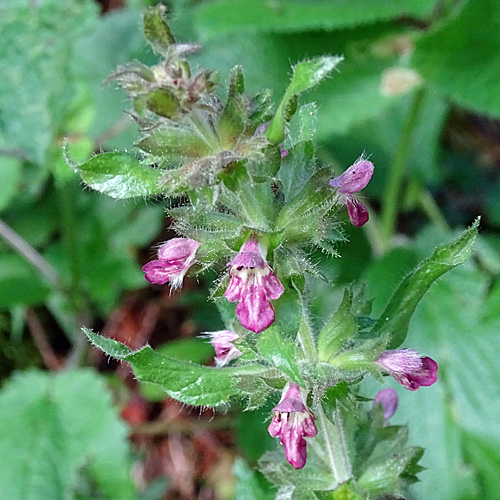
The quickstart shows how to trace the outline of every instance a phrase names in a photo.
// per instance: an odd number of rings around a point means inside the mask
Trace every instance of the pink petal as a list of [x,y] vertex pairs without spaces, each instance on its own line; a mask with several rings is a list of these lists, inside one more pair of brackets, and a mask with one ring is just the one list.
[[273,307],[266,295],[262,287],[255,285],[248,285],[242,301],[236,306],[236,314],[242,326],[256,333],[260,333],[272,324],[275,318]]
[[278,299],[284,292],[284,287],[270,267],[270,273],[262,278],[262,284],[264,287],[267,297],[274,300]]
[[353,197],[349,197],[347,201],[347,206],[349,218],[351,223],[356,227],[360,227],[364,225],[369,219],[369,214],[367,209],[360,201]]
[[170,268],[166,267],[164,261],[158,260],[153,260],[144,265],[142,269],[145,274],[145,278],[149,283],[155,284],[162,285],[166,283],[170,280]]
[[365,188],[372,176],[374,168],[372,163],[369,161],[361,158],[348,168],[344,173],[330,181],[330,185],[333,187],[337,187],[340,193],[351,194],[358,192]]

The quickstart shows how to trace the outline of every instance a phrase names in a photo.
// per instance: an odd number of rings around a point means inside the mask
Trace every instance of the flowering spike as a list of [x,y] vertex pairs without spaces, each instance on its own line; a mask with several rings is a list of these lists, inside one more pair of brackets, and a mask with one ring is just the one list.
[[238,336],[235,332],[227,330],[221,330],[223,331],[207,332],[204,336],[208,337],[216,353],[215,361],[217,367],[224,367],[231,361],[242,355],[242,352],[234,346],[232,342],[238,338]]
[[404,387],[409,390],[414,391],[423,386],[429,386],[433,384],[437,381],[437,375],[438,365],[434,360],[428,357],[421,357],[418,352],[411,349],[399,349],[401,350],[383,351],[375,361],[382,369],[390,374]]
[[375,395],[374,402],[374,406],[381,403],[383,410],[383,415],[385,420],[388,421],[395,413],[397,409],[398,405],[398,397],[397,393],[394,389],[390,388],[386,388],[381,390]]
[[300,469],[304,467],[307,458],[306,443],[303,437],[313,437],[317,435],[317,430],[314,417],[305,404],[301,389],[297,384],[290,382],[283,390],[282,397],[277,406],[273,409],[274,415],[268,430],[269,434],[273,437],[280,437],[281,442],[285,448],[285,456],[288,462],[296,469]]
[[371,162],[361,157],[342,174],[330,181],[330,185],[336,188],[339,196],[339,202],[347,205],[348,212],[350,221],[355,227],[359,227],[365,224],[369,219],[369,214],[367,209],[353,194],[358,192],[365,188],[373,174],[374,167]]
[[194,240],[186,238],[173,238],[160,246],[158,253],[158,259],[149,262],[141,268],[145,273],[145,279],[151,283],[162,285],[169,282],[172,288],[179,288],[182,284],[183,278],[188,270],[194,262],[196,251],[200,243]]
[[279,298],[285,289],[272,269],[267,263],[263,257],[256,240],[252,237],[245,242],[240,251],[229,263],[231,267],[231,281],[224,295],[230,302],[239,302],[236,308],[236,314],[242,326],[256,333],[260,332],[267,328],[273,323],[275,318],[274,309],[270,301]]

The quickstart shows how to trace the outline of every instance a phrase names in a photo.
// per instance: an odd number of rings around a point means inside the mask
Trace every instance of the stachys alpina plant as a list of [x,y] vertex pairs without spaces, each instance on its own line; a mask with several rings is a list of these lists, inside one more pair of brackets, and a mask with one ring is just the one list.
[[[369,222],[368,210],[357,195],[376,173],[373,163],[362,156],[339,176],[332,165],[318,166],[309,135],[289,134],[288,122],[295,121],[294,130],[310,130],[316,122],[314,105],[298,106],[298,96],[317,85],[332,72],[342,58],[328,55],[296,63],[291,80],[276,110],[267,89],[254,96],[246,96],[242,68],[236,65],[231,74],[225,100],[220,101],[217,72],[209,70],[194,71],[187,58],[201,47],[176,41],[168,26],[163,5],[148,9],[143,17],[146,39],[159,56],[159,63],[151,68],[135,61],[121,67],[109,78],[127,92],[132,104],[131,114],[141,131],[133,152],[100,153],[81,165],[71,165],[89,187],[116,198],[160,196],[168,200],[168,213],[178,236],[159,247],[157,257],[143,267],[148,282],[179,289],[185,276],[201,274],[210,266],[223,271],[211,294],[226,323],[226,330],[206,334],[214,347],[216,367],[204,366],[165,356],[146,346],[135,352],[119,343],[84,329],[91,342],[108,354],[131,364],[138,379],[159,384],[170,396],[187,405],[215,407],[237,399],[245,401],[250,411],[270,400],[275,407],[266,425],[270,434],[284,444],[279,451],[266,453],[258,463],[263,474],[277,486],[279,499],[337,498],[366,499],[402,497],[417,476],[422,449],[406,446],[407,433],[388,430],[397,405],[397,393],[392,389],[377,393],[374,404],[359,396],[359,382],[371,376],[382,382],[384,375],[391,375],[405,388],[412,391],[437,382],[437,362],[409,348],[398,349],[405,339],[409,321],[421,297],[436,278],[468,258],[478,227],[478,220],[450,245],[440,247],[404,279],[380,317],[371,318],[369,303],[354,285],[344,290],[344,298],[330,319],[320,326],[310,320],[311,280],[320,279],[308,256],[318,247],[334,259],[346,208],[350,222],[358,228]],[[182,196],[182,204],[170,201]]]

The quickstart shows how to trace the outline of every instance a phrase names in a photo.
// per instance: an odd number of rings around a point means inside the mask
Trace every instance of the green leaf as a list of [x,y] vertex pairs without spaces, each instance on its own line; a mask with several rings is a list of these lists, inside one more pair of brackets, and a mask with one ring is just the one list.
[[143,17],[143,23],[144,33],[149,43],[154,50],[160,54],[165,55],[171,45],[175,43],[175,40],[164,18],[166,14],[166,6],[159,4],[155,6],[148,8]]
[[317,0],[313,2],[306,2],[298,0],[278,0],[271,3],[265,0],[219,0],[201,4],[196,13],[196,23],[202,35],[206,37],[229,32],[240,32],[245,30],[255,32],[274,32],[295,33],[300,31],[323,30],[330,30],[361,25],[403,16],[425,17],[431,14],[435,4],[435,0],[372,0],[368,3],[363,0],[351,0],[347,2],[340,0]]
[[500,104],[497,90],[500,79],[500,38],[496,35],[500,30],[500,4],[494,0],[464,2],[462,10],[456,16],[450,16],[448,23],[441,24],[421,37],[417,42],[411,62],[426,80],[429,85],[441,91],[461,105],[497,118],[500,117]]
[[222,369],[207,367],[165,356],[153,350],[148,345],[135,352],[130,351],[127,347],[117,341],[100,336],[87,329],[83,330],[94,345],[115,358],[128,361],[131,365],[137,378],[142,381],[150,382],[160,385],[170,397],[189,405],[198,406],[215,406],[227,403],[232,396],[236,396],[243,393],[238,386],[239,378],[247,378],[251,379],[267,371],[265,367],[256,364]]
[[2,56],[0,60],[0,106],[1,112],[0,133],[9,144],[9,148],[21,150],[27,158],[38,163],[44,163],[46,154],[57,134],[60,134],[70,105],[74,100],[76,91],[75,80],[70,70],[75,45],[84,32],[94,25],[97,19],[97,4],[83,0],[78,0],[71,2],[60,2],[56,0],[47,0],[37,5],[34,13],[33,5],[27,2],[14,2],[6,6],[2,4],[0,18],[0,52]]
[[269,488],[265,488],[257,476],[258,472],[253,470],[247,465],[243,459],[237,457],[233,468],[233,472],[237,480],[235,500],[271,500],[275,497],[269,490]]
[[236,66],[232,71],[228,92],[227,102],[221,114],[218,126],[221,145],[224,149],[233,150],[237,141],[244,129],[246,118],[245,101],[243,96],[244,88],[244,79],[241,66]]
[[278,326],[273,325],[260,334],[258,344],[258,348],[261,354],[271,365],[287,374],[294,382],[303,387],[304,387],[304,381],[300,373],[296,360],[297,356],[296,352],[297,348],[295,342],[285,339],[280,333]]
[[357,332],[357,327],[355,319],[351,312],[352,300],[352,292],[346,289],[344,293],[344,297],[339,307],[335,313],[322,329],[318,338],[318,351],[320,361],[328,362],[333,357],[337,354],[343,343],[354,336]]
[[279,143],[285,138],[285,125],[291,118],[295,112],[297,104],[296,103],[298,95],[303,92],[309,90],[317,85],[323,80],[330,75],[333,70],[344,58],[337,56],[320,56],[310,60],[298,63],[294,68],[292,79],[279,106],[276,114],[266,132],[268,139],[273,143]]
[[470,263],[445,276],[431,288],[420,304],[411,323],[407,341],[411,347],[434,358],[439,363],[438,382],[430,388],[423,388],[417,392],[399,391],[400,404],[394,419],[409,423],[410,437],[414,443],[426,448],[421,464],[427,469],[421,483],[415,485],[415,494],[420,498],[438,498],[442,500],[497,498],[500,494],[497,471],[500,458],[500,425],[498,417],[500,410],[500,369],[498,364],[500,316],[500,303],[494,290],[490,290],[491,279]]
[[119,418],[101,377],[89,370],[61,372],[57,374],[37,372],[19,373],[8,381],[0,393],[0,440],[5,450],[15,450],[15,453],[4,453],[0,455],[0,487],[3,495],[10,500],[64,500],[75,497],[75,484],[86,480],[99,490],[99,498],[114,500],[135,498],[133,484],[129,475],[131,466],[130,454],[127,439],[127,430]]
[[158,185],[159,180],[163,174],[162,170],[142,165],[136,157],[124,152],[111,152],[96,155],[86,162],[72,166],[73,170],[78,173],[84,182],[93,189],[114,198],[121,199],[159,194],[163,191]]
[[389,348],[393,349],[399,346],[404,341],[412,315],[421,299],[434,281],[449,270],[466,261],[471,254],[481,218],[477,218],[471,227],[465,230],[459,238],[447,245],[442,245],[435,250],[431,257],[422,262],[404,279],[395,292],[386,308],[375,325],[373,331],[374,335],[388,334],[390,338]]

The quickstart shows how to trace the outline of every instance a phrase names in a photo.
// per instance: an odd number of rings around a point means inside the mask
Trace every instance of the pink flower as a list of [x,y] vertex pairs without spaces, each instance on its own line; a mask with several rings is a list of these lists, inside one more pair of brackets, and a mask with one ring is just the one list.
[[275,318],[274,309],[270,301],[279,298],[284,291],[283,286],[272,269],[267,263],[263,257],[255,239],[251,237],[245,242],[240,251],[229,263],[231,267],[231,281],[224,295],[230,302],[239,302],[236,308],[236,314],[242,326],[256,333],[261,332],[272,324]]
[[438,365],[434,360],[428,357],[421,357],[418,352],[411,349],[399,349],[401,350],[383,351],[375,361],[382,369],[393,376],[397,382],[407,389],[413,391],[417,390],[420,386],[429,386],[433,384],[437,381],[437,375]]
[[204,336],[208,337],[216,353],[215,361],[217,367],[222,367],[226,365],[231,361],[242,355],[241,351],[231,343],[238,338],[238,335],[234,332],[227,330],[221,330],[223,331],[207,332]]
[[169,282],[172,288],[179,288],[182,284],[184,276],[195,260],[195,253],[200,243],[194,240],[186,238],[173,238],[160,246],[158,253],[158,260],[153,260],[144,265],[142,269],[145,273],[145,279],[151,283],[162,285]]
[[278,405],[273,409],[274,415],[268,430],[269,434],[273,437],[280,437],[281,442],[285,448],[285,456],[288,462],[296,469],[300,469],[304,467],[307,458],[306,443],[303,437],[313,437],[317,435],[317,430],[314,417],[305,404],[301,389],[297,384],[290,382],[283,390],[282,397]]
[[369,214],[367,209],[353,194],[363,190],[370,180],[373,174],[374,166],[370,161],[366,160],[361,157],[341,175],[331,180],[330,185],[338,189],[339,201],[346,204],[350,221],[355,227],[359,227],[365,224],[369,219]]
[[398,398],[397,393],[394,389],[390,388],[386,388],[381,390],[375,395],[374,402],[374,406],[381,403],[383,410],[383,414],[384,418],[387,422],[395,413],[397,409],[398,405]]

